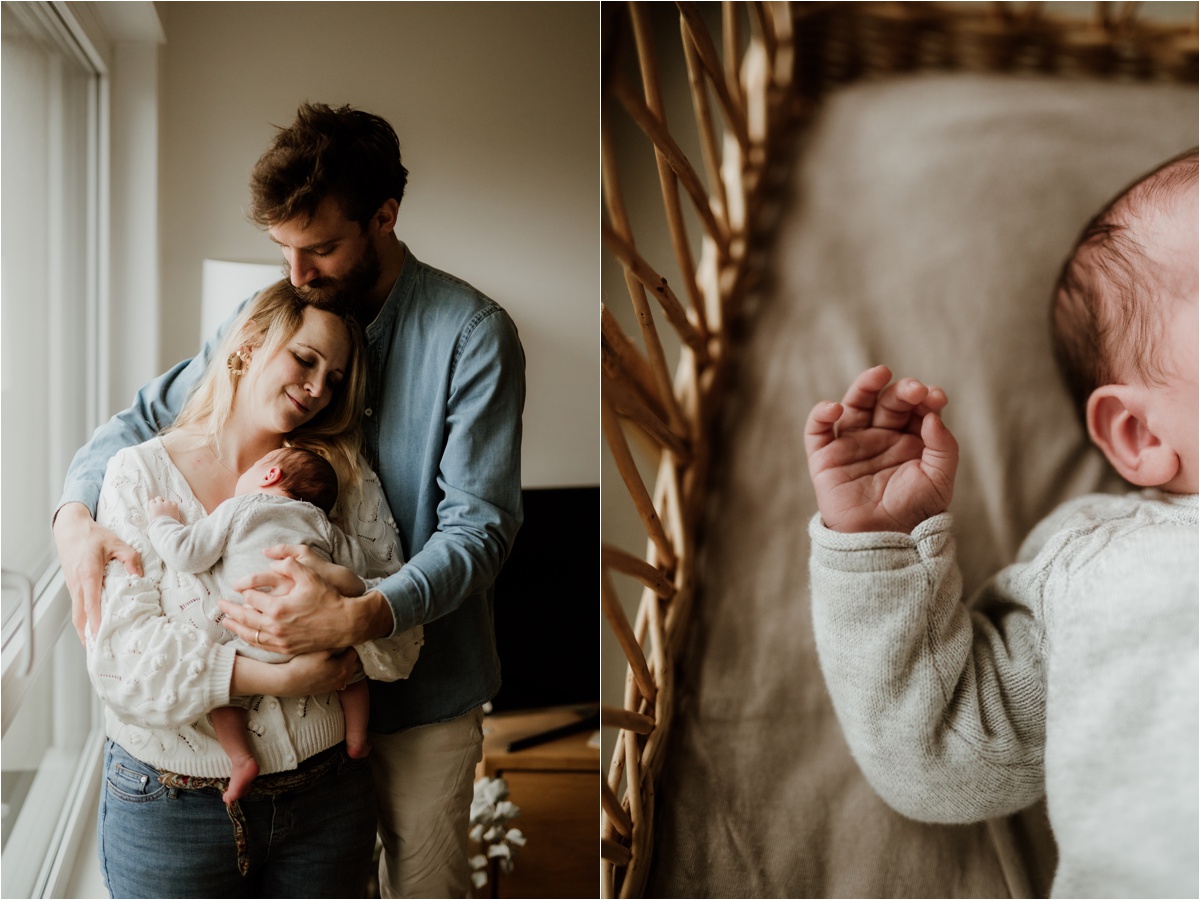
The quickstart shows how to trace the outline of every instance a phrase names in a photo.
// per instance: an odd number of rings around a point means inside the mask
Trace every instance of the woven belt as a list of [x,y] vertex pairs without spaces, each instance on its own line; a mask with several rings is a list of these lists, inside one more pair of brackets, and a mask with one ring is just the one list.
[[[297,769],[256,777],[244,799],[266,799],[304,788],[324,777],[339,764],[341,744],[339,744],[303,761]],[[243,876],[247,875],[250,865],[248,842],[248,826],[239,800],[226,805],[226,811],[233,825],[237,850],[237,861],[239,873]],[[169,789],[198,790],[213,788],[223,791],[227,789],[229,779],[216,777],[200,777],[184,775],[159,770],[158,782]]]

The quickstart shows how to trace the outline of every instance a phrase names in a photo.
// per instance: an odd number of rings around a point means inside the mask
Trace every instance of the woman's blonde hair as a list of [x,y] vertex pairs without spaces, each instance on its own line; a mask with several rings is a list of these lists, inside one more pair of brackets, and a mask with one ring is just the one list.
[[190,427],[199,430],[216,454],[218,439],[233,412],[238,383],[246,372],[245,351],[250,350],[266,360],[300,329],[305,309],[311,306],[337,316],[346,328],[350,350],[344,377],[337,385],[330,403],[307,423],[287,435],[285,445],[310,450],[327,459],[333,465],[343,489],[357,485],[361,475],[357,458],[362,444],[362,419],[365,406],[366,370],[366,346],[363,328],[346,309],[308,303],[285,278],[260,292],[246,306],[219,343],[206,370],[186,402],[171,429]]

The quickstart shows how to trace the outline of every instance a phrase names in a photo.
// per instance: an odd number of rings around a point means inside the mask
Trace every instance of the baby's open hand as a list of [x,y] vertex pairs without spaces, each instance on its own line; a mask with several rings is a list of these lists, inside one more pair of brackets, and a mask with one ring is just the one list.
[[169,517],[178,522],[182,522],[179,507],[175,502],[166,500],[160,497],[155,497],[150,502],[148,506],[148,510],[151,521],[156,518],[163,516]]
[[838,532],[889,531],[910,532],[922,521],[949,508],[958,458],[957,442],[939,417],[948,397],[938,388],[930,388],[912,377],[891,383],[891,371],[884,365],[860,373],[840,403],[823,401],[815,406],[807,419],[805,439],[809,468],[822,518],[827,527]]

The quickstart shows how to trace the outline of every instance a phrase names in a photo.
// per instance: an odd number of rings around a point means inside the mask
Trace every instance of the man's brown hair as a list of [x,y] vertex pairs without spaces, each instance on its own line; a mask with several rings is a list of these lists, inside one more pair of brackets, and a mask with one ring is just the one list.
[[325,104],[302,104],[293,125],[280,129],[251,172],[249,218],[263,228],[300,218],[309,222],[325,197],[333,197],[346,217],[364,227],[388,198],[401,203],[407,182],[407,169],[402,165],[399,141],[392,127],[381,117],[345,106],[335,109]]

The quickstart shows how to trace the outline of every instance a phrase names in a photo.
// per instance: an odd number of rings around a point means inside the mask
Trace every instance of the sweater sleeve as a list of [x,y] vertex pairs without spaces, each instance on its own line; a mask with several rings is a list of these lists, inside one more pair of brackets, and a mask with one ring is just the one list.
[[[358,488],[348,493],[345,504],[338,502],[344,513],[338,517],[344,526],[344,533],[335,524],[333,561],[355,570],[364,580],[368,591],[402,566],[403,558],[398,531],[377,476],[363,463],[365,472]],[[389,682],[408,677],[418,657],[423,641],[423,626],[417,626],[355,647],[367,678]]]
[[934,822],[971,822],[1014,812],[1037,800],[1044,793],[1045,687],[1040,606],[1041,587],[1036,565],[1011,566],[993,579],[968,603],[963,602],[949,515],[944,514],[924,522],[912,533],[840,534],[826,529],[817,515],[810,524],[814,631],[822,670],[847,741],[866,778],[889,805],[915,819]]
[[147,529],[147,538],[167,567],[176,571],[192,574],[208,571],[221,559],[226,546],[231,518],[227,511],[229,504],[224,504],[212,514],[189,525],[185,525],[167,516],[160,516],[152,520]]
[[124,722],[150,728],[180,728],[216,707],[227,705],[235,653],[233,645],[212,642],[196,621],[188,620],[203,605],[199,597],[175,596],[170,616],[164,603],[163,590],[183,590],[177,581],[165,577],[163,562],[146,537],[146,507],[151,498],[161,492],[134,447],[120,451],[109,464],[100,496],[97,521],[113,531],[141,554],[144,576],[129,576],[119,562],[110,563],[105,573],[100,622],[95,638],[89,635],[87,651],[89,676],[102,701]]

